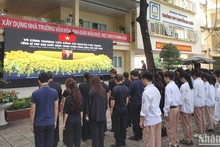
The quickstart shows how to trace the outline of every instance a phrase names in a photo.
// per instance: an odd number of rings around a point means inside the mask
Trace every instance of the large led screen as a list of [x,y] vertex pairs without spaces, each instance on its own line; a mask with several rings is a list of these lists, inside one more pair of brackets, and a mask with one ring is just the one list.
[[107,75],[109,70],[112,68],[112,59],[113,53],[112,40],[101,39],[97,38],[92,38],[77,36],[72,33],[66,34],[62,34],[45,32],[41,32],[26,30],[12,29],[6,28],[4,34],[5,32],[4,57],[4,79],[18,79],[37,78],[39,73],[43,71],[52,71],[55,77],[82,76],[84,72],[89,72],[93,75]]

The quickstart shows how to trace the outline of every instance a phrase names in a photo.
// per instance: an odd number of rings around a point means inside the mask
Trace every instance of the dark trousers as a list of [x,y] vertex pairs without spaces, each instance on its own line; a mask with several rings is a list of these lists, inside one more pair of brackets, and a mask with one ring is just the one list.
[[56,127],[54,131],[54,145],[52,146],[56,147],[58,145],[59,139],[59,116],[58,114],[56,125]]
[[86,116],[84,112],[83,113],[83,119],[82,134],[82,141],[87,141],[85,140],[91,139],[90,128],[89,120],[88,122],[85,118]]
[[90,120],[91,134],[92,143],[92,147],[104,147],[104,135],[105,121],[98,121]]
[[80,147],[81,139],[81,130],[82,132],[81,125],[81,121],[76,121],[78,122],[68,123],[66,124],[65,129],[65,138],[66,136],[65,140],[67,147],[73,147],[74,144],[74,147]]
[[34,126],[34,130],[35,146],[38,147],[53,147],[54,141],[54,125],[51,125],[47,126]]
[[140,119],[140,118],[141,102],[131,102],[130,105],[130,109],[129,111],[132,122],[132,125],[134,136],[136,139],[142,139],[142,130],[139,125]]
[[122,110],[114,110],[113,113],[113,123],[114,137],[116,141],[116,144],[120,146],[127,144],[125,142],[126,136],[127,120],[128,119],[127,116],[127,111],[125,106],[125,109],[121,111]]

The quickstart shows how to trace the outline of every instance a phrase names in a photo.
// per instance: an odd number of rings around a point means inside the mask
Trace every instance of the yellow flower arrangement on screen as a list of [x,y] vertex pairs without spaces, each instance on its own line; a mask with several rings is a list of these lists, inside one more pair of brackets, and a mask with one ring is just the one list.
[[57,74],[71,74],[83,72],[88,71],[107,71],[112,68],[112,61],[108,56],[103,54],[97,55],[96,55],[92,53],[80,53],[74,52],[73,55],[73,60],[62,60],[62,51],[58,52],[52,51],[35,51],[34,53],[30,53],[23,51],[20,50],[16,51],[6,52],[6,56],[4,60],[4,71],[10,75],[13,74],[17,74],[18,76],[22,75],[26,75],[29,76],[36,73],[38,74],[41,71],[51,71]]

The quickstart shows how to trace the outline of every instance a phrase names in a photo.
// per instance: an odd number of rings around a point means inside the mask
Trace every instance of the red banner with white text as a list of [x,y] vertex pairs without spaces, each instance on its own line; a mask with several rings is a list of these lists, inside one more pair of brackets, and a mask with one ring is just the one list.
[[64,33],[69,33],[74,34],[80,36],[84,36],[97,38],[108,39],[119,42],[125,42],[129,43],[130,41],[130,37],[128,34],[124,34],[115,32],[110,32],[92,29],[77,27],[65,25],[62,25],[51,23],[37,21],[24,19],[11,17],[5,16],[0,16],[0,28],[13,28],[27,30],[41,31],[45,32]]

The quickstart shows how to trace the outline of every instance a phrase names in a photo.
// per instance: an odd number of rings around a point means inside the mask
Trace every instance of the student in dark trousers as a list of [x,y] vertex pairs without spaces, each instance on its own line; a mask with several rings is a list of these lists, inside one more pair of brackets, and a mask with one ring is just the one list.
[[83,100],[82,95],[81,95],[76,81],[75,80],[70,83],[69,82],[68,88],[70,91],[70,95],[67,96],[66,99],[63,111],[64,113],[63,129],[65,129],[66,133],[65,137],[67,147],[73,147],[74,144],[74,147],[80,147],[81,137],[81,118],[82,114],[81,113],[83,109]]
[[85,71],[83,78],[84,82],[79,85],[79,87],[80,91],[83,96],[84,102],[83,117],[83,118],[82,122],[83,120],[82,133],[82,141],[87,141],[85,140],[91,139],[90,128],[89,122],[86,119],[86,109],[88,101],[89,95],[90,85],[90,81],[91,77],[90,73],[86,72]]
[[[64,105],[65,103],[66,97],[70,95],[70,91],[71,92],[69,88],[68,88],[70,83],[75,80],[72,78],[67,78],[65,82],[65,87],[67,88],[63,91],[62,98],[60,105],[60,112],[63,112]],[[64,129],[63,132],[63,142],[66,146],[67,140],[65,139],[67,139],[66,135],[66,131]],[[64,112],[63,114],[63,121],[64,119]]]
[[144,90],[144,86],[142,82],[138,77],[139,76],[138,71],[134,70],[133,69],[130,73],[132,81],[129,88],[130,92],[130,106],[129,110],[132,122],[133,132],[134,135],[129,137],[130,140],[133,140],[138,141],[142,139],[142,130],[139,125],[140,119],[140,115],[142,99],[142,94]]
[[[109,97],[109,86],[105,83],[104,82],[104,78],[101,74],[99,77],[103,87],[106,91],[107,93],[107,97]],[[105,122],[105,128],[104,132],[107,132],[107,122]],[[106,118],[106,120],[107,120],[107,119]]]
[[104,147],[104,131],[106,118],[107,100],[107,95],[105,90],[102,85],[99,77],[98,76],[94,76],[91,80],[91,90],[90,88],[88,103],[86,113],[87,111],[87,115],[86,118],[90,123],[91,133],[92,143],[92,147]]
[[[50,70],[49,72],[47,72],[49,76],[50,80],[49,78],[49,87],[50,87],[56,90],[58,94],[59,100],[59,106],[60,108],[60,104],[62,99],[62,91],[61,84],[57,82],[56,83],[53,79],[53,74]],[[56,129],[55,127],[54,142],[54,147],[56,147],[58,145],[59,139],[59,114],[58,112],[57,124]]]
[[[114,87],[115,85],[116,87],[115,78],[116,74],[117,76],[117,70],[113,68],[113,69],[110,70],[110,74],[111,78],[109,81],[108,86],[109,84],[109,99],[108,99],[110,111],[111,119],[111,123],[113,121],[111,108],[112,108],[112,91]],[[111,128],[110,131],[113,131],[113,129]],[[113,126],[113,124],[111,124],[111,126],[112,128]]]
[[[125,86],[129,88],[131,81],[129,78],[129,73],[128,72],[124,72],[123,75],[123,82],[122,82]],[[128,110],[127,108],[128,111],[127,116],[128,114],[127,121],[127,127],[131,127],[131,120],[130,116],[129,107],[130,106],[128,102],[127,106]]]
[[30,113],[31,123],[31,127],[34,133],[35,145],[37,147],[53,147],[54,143],[54,129],[56,126],[57,119],[58,113],[58,95],[56,90],[48,86],[49,76],[47,73],[44,72],[39,75],[38,82],[40,86],[40,88],[36,90],[32,93],[31,100],[31,108]]
[[115,144],[112,145],[112,147],[117,147],[124,146],[126,145],[125,141],[126,137],[127,119],[127,107],[129,96],[129,90],[123,83],[122,85],[123,76],[120,74],[119,74],[115,76],[115,79],[116,85],[113,89],[113,95],[112,93],[113,99],[113,112],[112,114],[114,119],[113,120],[113,127],[114,132]]

